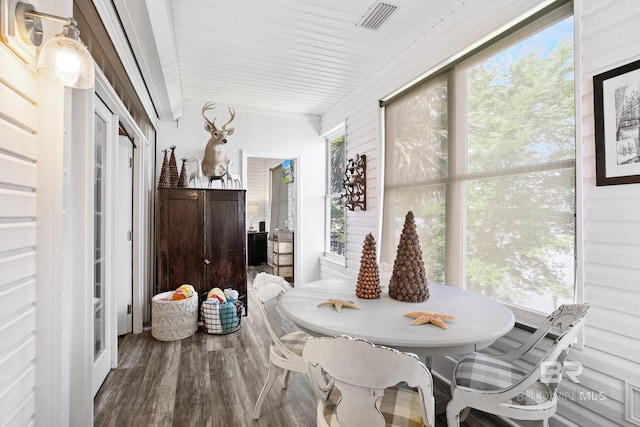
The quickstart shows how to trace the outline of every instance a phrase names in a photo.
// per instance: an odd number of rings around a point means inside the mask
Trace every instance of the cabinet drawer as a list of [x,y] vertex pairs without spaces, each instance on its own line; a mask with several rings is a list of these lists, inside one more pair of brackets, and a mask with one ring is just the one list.
[[278,253],[274,254],[274,263],[279,266],[292,265],[293,265],[293,255],[289,254],[283,255],[285,254],[276,254]]
[[292,253],[293,251],[293,243],[291,242],[277,242],[275,243],[274,244],[274,252],[282,254],[283,253]]
[[279,276],[286,277],[292,277],[293,275],[293,267],[291,266],[281,267],[275,266],[274,269],[274,273]]

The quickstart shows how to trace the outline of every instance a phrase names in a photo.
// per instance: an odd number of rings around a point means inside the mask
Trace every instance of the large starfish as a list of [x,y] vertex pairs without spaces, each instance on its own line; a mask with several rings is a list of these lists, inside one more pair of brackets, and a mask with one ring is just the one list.
[[410,324],[415,325],[429,323],[439,326],[441,328],[446,329],[449,327],[445,324],[444,320],[451,320],[455,319],[455,316],[448,314],[444,314],[438,313],[431,311],[427,311],[419,312],[413,312],[405,313],[405,316],[413,317],[415,319]]
[[336,299],[330,299],[317,305],[319,307],[327,305],[333,305],[336,311],[341,312],[342,308],[343,307],[355,309],[360,309],[360,307],[356,305],[353,304],[353,301],[340,300]]

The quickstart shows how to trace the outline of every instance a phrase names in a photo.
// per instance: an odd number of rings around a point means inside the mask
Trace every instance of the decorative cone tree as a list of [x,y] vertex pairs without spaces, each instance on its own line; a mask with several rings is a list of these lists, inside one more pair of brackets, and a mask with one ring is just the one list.
[[181,161],[182,161],[181,170],[178,178],[177,187],[182,188],[188,187],[187,179],[186,164],[186,158],[182,158]]
[[171,187],[177,187],[179,175],[178,176],[177,164],[175,155],[175,151],[176,145],[170,147],[171,153],[169,163],[169,179]]
[[163,150],[164,154],[164,157],[159,180],[159,185],[158,183],[159,188],[166,188],[171,187],[171,185],[169,177],[169,173],[168,169],[169,163],[167,155],[168,151],[169,150],[165,149]]
[[389,296],[400,301],[415,302],[422,302],[429,298],[429,294],[426,276],[419,239],[417,234],[413,212],[409,211],[406,216],[402,233],[398,245],[397,252],[392,274],[389,285]]
[[365,238],[362,251],[359,274],[358,276],[356,288],[356,296],[360,298],[369,299],[380,298],[381,291],[378,268],[376,261],[376,247],[373,235],[370,232]]

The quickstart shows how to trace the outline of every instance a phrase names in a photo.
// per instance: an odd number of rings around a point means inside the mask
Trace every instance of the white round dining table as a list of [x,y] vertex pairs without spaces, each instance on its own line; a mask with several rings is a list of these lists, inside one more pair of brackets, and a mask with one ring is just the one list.
[[[402,302],[389,297],[387,289],[383,289],[381,297],[377,299],[362,299],[355,296],[355,280],[336,279],[296,284],[294,288],[283,294],[279,302],[281,312],[304,331],[315,336],[330,336],[345,335],[367,339],[375,344],[387,346],[426,357],[469,353],[486,347],[511,330],[515,322],[513,313],[504,305],[486,296],[445,285],[428,284],[430,297],[422,303]],[[415,325],[410,324],[413,318],[404,315],[414,311],[431,311],[454,315],[456,320],[446,320],[447,330],[430,323]],[[353,301],[360,309],[343,308],[339,313],[332,305],[317,306],[330,299]]]

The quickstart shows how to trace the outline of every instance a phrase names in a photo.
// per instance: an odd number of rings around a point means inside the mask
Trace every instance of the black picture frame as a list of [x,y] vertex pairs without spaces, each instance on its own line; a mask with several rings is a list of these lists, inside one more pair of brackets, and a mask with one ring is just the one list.
[[640,183],[640,60],[625,65],[597,75],[593,76],[596,168],[596,186],[636,183]]

